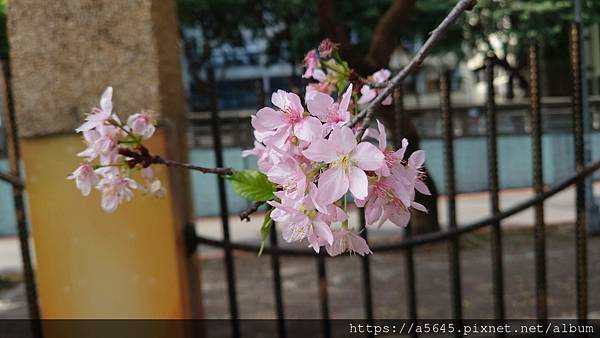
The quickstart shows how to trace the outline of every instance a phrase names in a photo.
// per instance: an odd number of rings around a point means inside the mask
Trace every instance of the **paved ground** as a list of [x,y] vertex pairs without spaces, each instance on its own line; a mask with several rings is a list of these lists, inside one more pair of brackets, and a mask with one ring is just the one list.
[[[530,229],[510,229],[504,232],[504,263],[507,317],[512,318],[535,317],[535,295],[533,241]],[[466,318],[492,318],[492,293],[489,231],[485,230],[467,236],[461,241],[462,282],[464,314]],[[572,226],[553,226],[548,228],[547,252],[549,289],[548,300],[550,315],[554,317],[572,317],[575,312],[575,282],[573,238]],[[415,252],[416,267],[418,311],[420,318],[451,318],[447,247],[444,243],[422,247]],[[273,318],[274,312],[270,258],[258,258],[251,254],[236,256],[236,271],[239,276],[246,276],[238,282],[240,310],[242,318]],[[404,293],[405,288],[403,255],[398,252],[372,255],[371,262],[374,307],[376,318],[403,318],[407,316]],[[281,260],[286,318],[316,318],[320,316],[317,288],[316,266],[314,258],[285,258]],[[364,318],[360,257],[340,257],[327,261],[331,313],[334,318]],[[203,286],[207,315],[212,318],[227,318],[226,286],[222,258],[203,258]],[[600,260],[596,259],[600,254],[600,236],[589,239],[589,308],[592,313],[600,310]]]
[[[574,315],[575,303],[573,228],[570,224],[574,217],[574,190],[568,190],[547,201],[546,220],[548,224],[548,269],[550,315],[554,317],[568,317]],[[507,316],[513,318],[534,316],[534,298],[533,245],[531,229],[532,213],[528,211],[504,221],[504,255]],[[463,238],[461,253],[465,317],[488,318],[492,316],[491,280],[489,235],[486,229]],[[450,316],[450,303],[448,279],[447,250],[443,243],[420,248],[416,253],[418,311],[421,318],[444,318]],[[240,310],[242,318],[269,318],[274,317],[270,257],[257,258],[253,253],[237,253],[236,258],[237,275],[245,277],[238,280]],[[316,318],[320,316],[317,295],[316,264],[311,258],[282,258],[282,270],[286,318]],[[372,257],[372,278],[375,313],[378,318],[401,318],[406,316],[404,300],[404,267],[402,253],[377,254]],[[364,317],[361,289],[360,260],[355,257],[341,257],[327,262],[331,313],[334,318]],[[203,268],[202,274],[206,313],[209,318],[227,318],[226,288],[221,250],[203,247],[199,252]],[[589,267],[590,309],[599,319],[600,302],[600,261],[600,238],[591,238],[589,242]],[[17,318],[26,316],[22,285],[0,284],[0,318]],[[484,193],[461,195],[458,201],[459,222],[464,224],[488,216],[488,196]],[[0,242],[0,276],[14,275],[20,268],[18,244],[15,238],[2,238]],[[257,242],[260,217],[255,217],[251,223],[243,223],[235,216],[231,216],[232,238],[236,241]],[[197,229],[201,235],[220,239],[222,234],[218,217],[198,220]],[[402,230],[390,225],[385,225],[381,229],[370,233],[372,241],[398,240]],[[526,189],[502,192],[501,203],[506,207],[528,198],[533,193]],[[444,215],[446,203],[442,198],[439,215]]]

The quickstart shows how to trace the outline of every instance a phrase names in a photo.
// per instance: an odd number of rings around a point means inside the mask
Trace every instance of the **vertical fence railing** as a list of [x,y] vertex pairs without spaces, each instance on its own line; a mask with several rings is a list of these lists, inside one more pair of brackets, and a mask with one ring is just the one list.
[[[285,324],[284,301],[282,286],[281,269],[281,264],[279,255],[275,254],[271,254],[271,265],[273,284],[274,302],[276,318],[277,318],[277,330],[279,338],[285,338],[287,335]],[[263,108],[265,105],[265,95],[263,83],[264,82],[260,81],[257,84],[257,110]],[[271,247],[276,248],[278,247],[278,236],[276,223],[274,221],[269,236],[269,240]]]
[[[531,142],[532,152],[532,186],[537,199],[528,206],[534,208],[534,240],[536,295],[536,317],[544,321],[548,318],[547,292],[546,241],[544,217],[544,199],[538,199],[539,195],[544,194],[542,163],[542,124],[538,46],[534,41],[528,50]],[[485,57],[485,78],[487,90],[485,107],[486,113],[488,181],[491,215],[490,221],[491,237],[491,254],[494,318],[503,322],[505,316],[502,237],[500,212],[498,166],[498,143],[494,79],[494,58]],[[440,103],[446,184],[448,203],[448,231],[457,231],[458,226],[456,204],[456,182],[454,154],[454,137],[451,95],[451,79],[448,71],[443,71],[440,78]],[[576,219],[575,224],[577,317],[583,320],[587,318],[587,294],[585,186],[584,180],[578,179],[576,185]],[[573,23],[570,33],[570,56],[573,81],[573,111],[576,167],[579,172],[585,167],[584,157],[582,99],[581,57],[580,52],[580,27]],[[229,301],[234,337],[240,337],[234,263],[230,243],[228,215],[224,181],[219,177],[219,197],[221,204],[226,271]],[[460,234],[455,236],[448,236],[448,259],[453,317],[459,321],[463,318],[460,253]],[[278,248],[277,232],[274,225],[269,236],[272,251],[270,252],[278,336],[286,337],[280,256]],[[400,247],[404,252],[407,317],[414,322],[418,319],[414,248],[427,243],[425,239],[420,243]],[[322,321],[322,336],[328,338],[332,336],[331,329],[325,254],[321,253],[315,257],[317,271],[318,295]],[[371,325],[375,317],[372,293],[371,266],[369,256],[360,257],[364,312],[366,321]],[[213,70],[208,69],[208,79],[210,83],[211,116],[216,162],[217,167],[224,166]],[[397,148],[401,146],[403,123],[406,119],[401,87],[394,90],[394,113],[393,140]],[[364,208],[358,208],[361,236],[368,241]],[[264,92],[258,91],[259,105],[264,105]],[[406,229],[406,240],[412,237],[410,224]]]
[[[414,257],[413,247],[410,246],[405,249],[404,255],[405,267],[405,291],[406,305],[408,317],[412,323],[416,322],[417,318],[416,280],[415,276]],[[394,103],[394,138],[393,140],[396,148],[400,148],[403,134],[402,126],[403,122],[406,117],[404,107],[403,95],[401,86],[398,86],[394,91],[393,95]],[[405,236],[408,240],[412,235],[411,226],[409,222],[405,229]],[[412,336],[417,336],[413,332]]]
[[[365,255],[361,257],[362,276],[363,282],[363,293],[365,316],[368,324],[373,324],[374,315],[373,308],[372,294],[371,281],[371,272],[370,259],[369,255]],[[368,231],[366,227],[366,223],[365,212],[364,208],[359,208],[358,211],[359,211],[360,225],[362,230],[360,235],[368,242]],[[370,332],[366,332],[368,337],[372,337],[374,335]]]
[[[211,121],[211,127],[215,159],[215,163],[217,167],[224,167],[223,150],[221,136],[216,87],[216,82],[213,67],[207,68],[207,74],[209,93]],[[234,260],[232,250],[226,246],[224,250],[225,271],[226,275],[229,305],[232,327],[232,336],[236,338],[240,337],[239,318],[238,303],[237,298]],[[224,177],[217,176],[220,210],[220,214],[222,225],[223,237],[223,241],[230,242],[230,236],[229,213],[227,201],[225,182]]]
[[[43,334],[40,321],[40,314],[37,289],[35,282],[35,276],[29,244],[29,231],[26,217],[25,198],[22,186],[13,185],[12,189],[14,205],[16,212],[16,217],[18,237],[20,246],[21,260],[23,264],[23,272],[25,283],[27,305],[32,327],[32,333],[35,338],[41,338]],[[5,62],[0,62],[0,79],[1,93],[3,96],[3,104],[2,108],[4,124],[6,129],[7,147],[10,166],[10,174],[14,177],[21,178],[20,162],[20,149],[17,131],[17,123],[15,117],[12,92],[10,85],[10,73],[9,64]]]
[[[286,331],[284,319],[284,309],[283,300],[282,283],[280,267],[280,257],[276,254],[271,254],[271,264],[273,280],[273,285],[275,309],[277,320],[277,326],[278,334],[280,338],[286,338]],[[276,248],[278,247],[278,236],[275,223],[274,222],[269,236],[270,238],[270,243],[271,247]]]
[[[442,131],[444,144],[446,189],[447,197],[448,221],[449,229],[456,229],[457,225],[456,206],[455,172],[454,167],[454,146],[453,125],[451,109],[451,81],[449,71],[445,70],[441,73],[440,82],[440,87]],[[458,237],[454,237],[448,243],[448,247],[450,278],[451,295],[453,314],[454,318],[458,320],[462,319],[462,296],[460,266],[460,246]]]
[[[485,63],[485,67],[487,90],[486,98],[487,126],[487,144],[488,180],[488,187],[490,195],[490,206],[492,215],[500,213],[499,196],[498,167],[497,162],[497,132],[496,113],[494,79],[494,61],[492,57],[486,57]],[[498,220],[491,227],[491,247],[492,267],[494,310],[494,317],[501,320],[505,318],[504,311],[503,265],[502,252],[502,237],[500,223]]]
[[321,254],[317,257],[318,292],[322,322],[322,330],[324,338],[331,338],[331,331],[329,310],[328,293],[326,270],[325,256]]
[[[543,193],[544,187],[542,165],[542,132],[540,90],[538,52],[538,47],[537,42],[533,42],[529,49],[529,85],[530,107],[530,125],[531,135],[533,190],[536,195]],[[546,254],[544,212],[544,203],[537,203],[534,209],[534,240],[535,262],[536,309],[537,318],[542,319],[547,319],[547,295],[546,272]]]
[[[579,23],[573,23],[570,30],[570,50],[571,68],[573,83],[572,105],[573,111],[573,124],[575,152],[575,166],[577,171],[581,171],[585,164],[584,153],[584,136],[582,90],[581,66],[581,29]],[[585,186],[585,181],[581,180],[576,183],[576,218],[575,222],[576,256],[576,281],[577,315],[578,319],[583,320],[587,319],[587,261],[586,256],[587,244]]]

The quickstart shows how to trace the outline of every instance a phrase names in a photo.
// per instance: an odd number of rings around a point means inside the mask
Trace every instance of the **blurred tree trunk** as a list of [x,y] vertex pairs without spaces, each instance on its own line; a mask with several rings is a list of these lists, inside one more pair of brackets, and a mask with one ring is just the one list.
[[352,46],[349,33],[343,23],[336,18],[336,11],[335,0],[316,0],[317,12],[319,16],[320,27],[324,36],[339,44],[341,56],[349,63],[352,68],[362,75],[368,75],[383,67],[387,67],[391,55],[400,42],[400,33],[410,19],[415,9],[416,0],[395,0],[387,11],[380,19],[374,28],[370,48],[366,54],[362,51],[358,50]]
[[[382,68],[388,67],[392,53],[400,44],[400,34],[409,21],[415,9],[416,0],[395,0],[384,15],[380,19],[374,28],[371,43],[367,53],[361,52],[352,46],[349,34],[345,26],[336,17],[335,0],[316,0],[317,11],[321,28],[324,36],[339,44],[341,56],[348,62],[350,66],[362,76],[366,76]],[[437,201],[438,193],[434,182],[428,174],[426,182],[433,196],[424,196],[418,193],[416,200],[426,206],[429,210],[428,214],[414,212],[411,221],[413,233],[425,233],[439,230],[437,207]],[[417,129],[410,118],[405,118],[401,123],[403,136],[410,141],[407,155],[420,148],[420,139]],[[389,107],[381,107],[379,115],[385,119],[387,126],[394,126],[394,113]]]

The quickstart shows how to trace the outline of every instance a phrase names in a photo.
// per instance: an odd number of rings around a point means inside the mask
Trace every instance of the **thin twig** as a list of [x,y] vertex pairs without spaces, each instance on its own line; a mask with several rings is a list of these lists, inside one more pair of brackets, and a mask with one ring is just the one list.
[[258,210],[258,208],[264,204],[265,202],[260,201],[256,201],[252,203],[250,207],[241,213],[240,214],[240,220],[242,220],[248,222],[250,221],[250,217],[249,216]]
[[362,121],[362,123],[357,129],[357,134],[359,139],[362,139],[364,133],[369,126],[375,109],[373,108],[366,114]]
[[119,153],[129,159],[125,162],[131,169],[139,165],[144,169],[152,164],[160,164],[169,167],[179,167],[191,170],[199,171],[203,173],[217,174],[223,176],[229,176],[234,174],[236,172],[232,168],[224,167],[220,168],[220,167],[215,168],[205,167],[188,163],[165,159],[157,155],[151,154],[147,148],[142,145],[139,145],[134,148],[119,148]]
[[[357,123],[366,118],[371,118],[375,111],[387,96],[392,94],[393,89],[403,81],[406,77],[417,69],[422,63],[431,50],[438,42],[449,28],[458,18],[464,11],[469,10],[477,3],[477,0],[460,0],[438,26],[432,31],[430,36],[417,52],[407,65],[392,78],[384,89],[379,94],[376,98],[371,101],[356,115],[345,125],[349,127],[354,127]],[[358,135],[359,140],[367,127],[363,126]]]
[[179,162],[171,160],[168,160],[160,158],[163,162],[153,162],[156,163],[163,164],[169,167],[179,167],[202,172],[202,173],[206,173],[215,174],[223,176],[231,176],[236,172],[232,168],[226,167],[220,167],[214,168],[204,167],[188,163]]

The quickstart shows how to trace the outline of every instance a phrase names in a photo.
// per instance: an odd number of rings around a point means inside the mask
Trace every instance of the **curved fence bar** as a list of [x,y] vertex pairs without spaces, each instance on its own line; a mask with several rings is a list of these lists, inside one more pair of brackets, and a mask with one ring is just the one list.
[[0,172],[0,181],[4,181],[7,182],[13,186],[13,188],[19,189],[22,190],[24,189],[24,184],[20,178],[11,174]]
[[[371,247],[372,252],[385,252],[397,250],[402,250],[408,248],[447,240],[476,230],[485,227],[512,216],[548,199],[572,185],[584,179],[596,171],[600,169],[600,161],[595,161],[581,170],[576,174],[540,194],[513,206],[492,216],[479,221],[462,226],[457,227],[456,229],[425,234],[411,237],[398,243],[376,245]],[[242,251],[249,251],[258,252],[259,246],[254,244],[236,243],[197,236],[194,241],[199,244]],[[316,255],[312,250],[293,248],[277,248],[265,247],[262,253],[292,256],[301,256],[312,257]],[[321,252],[319,255],[327,257],[326,253]]]

